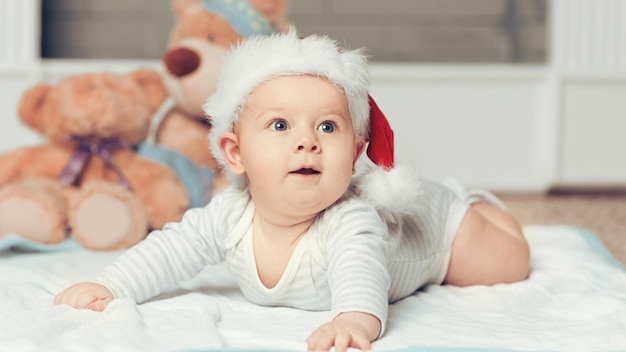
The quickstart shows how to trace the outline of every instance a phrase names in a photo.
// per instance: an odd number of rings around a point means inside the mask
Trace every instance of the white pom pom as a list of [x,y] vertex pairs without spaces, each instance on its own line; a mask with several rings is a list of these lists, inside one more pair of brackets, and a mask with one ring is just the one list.
[[362,199],[374,205],[378,210],[390,213],[395,215],[408,214],[416,211],[417,201],[420,194],[420,183],[417,172],[406,166],[396,166],[388,172],[378,167],[372,167],[359,176],[356,184],[358,193]]

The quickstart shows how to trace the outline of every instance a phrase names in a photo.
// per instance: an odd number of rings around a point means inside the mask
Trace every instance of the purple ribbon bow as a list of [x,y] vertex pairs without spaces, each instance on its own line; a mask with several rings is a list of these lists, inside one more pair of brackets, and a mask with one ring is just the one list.
[[121,170],[111,157],[110,152],[119,149],[129,148],[123,141],[118,138],[107,138],[98,140],[94,142],[87,137],[73,135],[68,138],[77,143],[74,151],[61,173],[60,177],[62,186],[74,185],[84,170],[92,155],[95,155],[101,158],[107,166],[111,167],[118,174],[119,183],[126,188],[130,188],[130,183],[123,174]]

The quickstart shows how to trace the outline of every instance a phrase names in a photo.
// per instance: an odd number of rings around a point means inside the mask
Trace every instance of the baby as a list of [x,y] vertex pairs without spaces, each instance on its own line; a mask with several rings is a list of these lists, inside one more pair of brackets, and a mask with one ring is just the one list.
[[[393,164],[393,136],[385,118],[368,94],[367,61],[362,51],[341,49],[335,41],[319,36],[300,38],[292,28],[287,34],[248,38],[227,55],[216,92],[204,106],[212,124],[211,139],[218,160],[227,172],[231,185],[203,208],[190,209],[179,223],[170,223],[122,255],[91,282],[75,284],[58,294],[54,303],[101,311],[115,298],[128,297],[139,303],[195,275],[208,265],[226,261],[246,298],[260,305],[292,307],[309,310],[331,310],[333,319],[315,330],[307,339],[308,349],[345,351],[349,346],[366,350],[384,333],[389,303],[407,297],[426,284],[487,285],[525,280],[529,271],[529,250],[519,225],[488,192],[454,190],[437,183],[405,176]],[[363,167],[356,162],[366,149],[372,164]]]

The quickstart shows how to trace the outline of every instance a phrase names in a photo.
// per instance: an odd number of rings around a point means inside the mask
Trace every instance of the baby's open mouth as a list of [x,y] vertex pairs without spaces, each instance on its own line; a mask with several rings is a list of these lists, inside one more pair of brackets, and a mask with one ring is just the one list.
[[314,169],[310,168],[302,168],[291,172],[292,174],[311,175],[319,174],[320,172]]

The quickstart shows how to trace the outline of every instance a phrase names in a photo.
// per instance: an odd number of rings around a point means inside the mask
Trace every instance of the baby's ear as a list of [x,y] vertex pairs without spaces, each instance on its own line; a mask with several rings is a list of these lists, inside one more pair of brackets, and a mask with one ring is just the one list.
[[365,138],[361,137],[357,137],[355,140],[355,153],[354,157],[353,164],[354,165],[365,150],[365,148],[367,145],[367,141]]
[[240,148],[239,144],[239,140],[236,134],[232,132],[226,132],[220,136],[217,143],[224,157],[224,158],[232,173],[236,175],[240,175],[245,172],[245,168],[241,160]]

